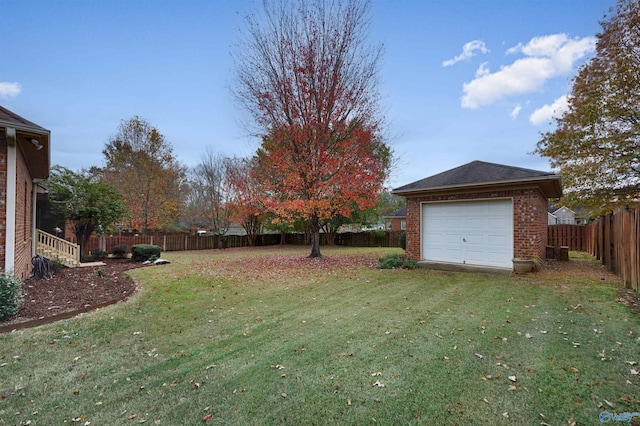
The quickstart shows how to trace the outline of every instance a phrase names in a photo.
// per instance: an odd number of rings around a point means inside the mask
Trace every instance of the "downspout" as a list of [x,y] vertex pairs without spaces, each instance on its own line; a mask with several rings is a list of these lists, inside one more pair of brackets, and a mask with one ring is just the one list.
[[5,213],[6,221],[5,234],[5,262],[4,269],[6,273],[12,273],[15,268],[15,246],[16,216],[16,169],[17,157],[16,134],[16,129],[7,127],[5,131],[6,132],[7,146],[6,200]]

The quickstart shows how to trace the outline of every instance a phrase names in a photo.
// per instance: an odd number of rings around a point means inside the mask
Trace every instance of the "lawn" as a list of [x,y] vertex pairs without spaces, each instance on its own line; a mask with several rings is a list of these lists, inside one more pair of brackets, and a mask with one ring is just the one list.
[[616,300],[617,288],[608,281],[558,275],[554,277],[474,274],[424,270],[378,270],[377,258],[398,250],[323,248],[323,260],[306,259],[307,249],[284,247],[162,254],[173,263],[134,270],[129,274],[141,283],[141,290],[126,302],[54,324],[0,336],[0,424],[62,425],[66,424],[90,425],[311,424],[564,425],[599,424],[602,411],[619,415],[640,411],[640,317]]

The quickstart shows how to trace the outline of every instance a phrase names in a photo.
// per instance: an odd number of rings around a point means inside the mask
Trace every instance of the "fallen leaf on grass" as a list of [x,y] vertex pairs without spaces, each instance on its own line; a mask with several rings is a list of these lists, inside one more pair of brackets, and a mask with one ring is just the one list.
[[513,385],[510,385],[508,389],[510,390],[508,391],[516,391],[517,389],[517,387]]
[[375,387],[385,387],[385,385],[378,380],[372,385]]
[[620,400],[621,400],[628,403],[632,403],[634,401],[629,397],[621,397]]
[[516,382],[517,380],[516,376],[508,376],[508,379],[513,382]]
[[478,353],[475,353],[474,356],[480,359],[483,359],[484,357],[484,356]]
[[372,375],[370,376],[374,377],[381,376],[382,373],[380,372],[375,372],[370,374]]
[[205,422],[211,419],[212,418],[212,414],[208,414],[203,417],[202,421]]

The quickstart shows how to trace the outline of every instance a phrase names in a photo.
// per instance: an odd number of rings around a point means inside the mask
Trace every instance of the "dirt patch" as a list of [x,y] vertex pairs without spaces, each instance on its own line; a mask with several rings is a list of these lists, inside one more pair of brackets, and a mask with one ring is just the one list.
[[538,270],[532,277],[544,279],[564,279],[572,281],[583,280],[598,281],[616,286],[623,286],[620,278],[609,270],[598,261],[583,259],[571,259],[568,261],[559,261],[551,259],[540,265]]
[[617,300],[630,308],[640,315],[640,294],[633,290],[625,288],[623,281],[600,262],[586,259],[571,259],[568,261],[547,260],[547,262],[539,267],[539,271],[532,275],[533,277],[543,279],[565,280],[567,287],[571,286],[571,283],[587,280],[592,281],[598,281],[618,288],[618,295]]

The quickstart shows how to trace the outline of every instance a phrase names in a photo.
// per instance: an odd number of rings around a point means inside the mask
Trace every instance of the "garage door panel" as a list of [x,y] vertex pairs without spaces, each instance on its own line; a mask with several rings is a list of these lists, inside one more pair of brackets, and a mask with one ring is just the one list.
[[422,224],[422,246],[423,260],[510,268],[513,249],[513,210],[511,200],[484,200],[482,201],[455,202],[427,204],[423,205]]

